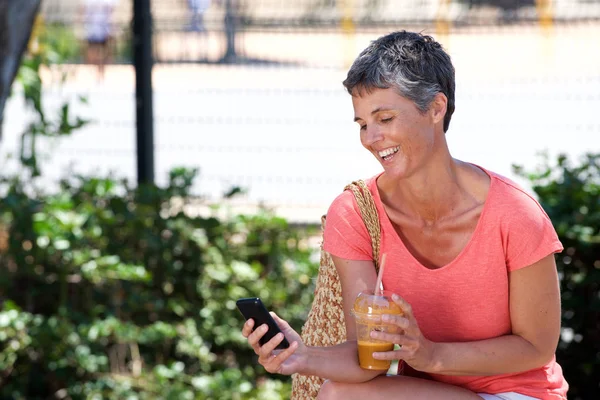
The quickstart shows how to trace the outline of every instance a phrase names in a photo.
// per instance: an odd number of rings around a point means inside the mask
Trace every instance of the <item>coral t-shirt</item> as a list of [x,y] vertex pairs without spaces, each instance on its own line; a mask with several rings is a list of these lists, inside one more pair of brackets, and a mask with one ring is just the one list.
[[[549,218],[537,201],[511,181],[487,170],[491,180],[488,194],[474,232],[469,242],[453,261],[438,269],[427,269],[409,252],[396,232],[385,212],[376,184],[377,176],[367,180],[367,186],[373,195],[381,226],[381,254],[386,254],[386,266],[382,280],[385,288],[394,291],[410,303],[422,333],[433,342],[461,342],[482,340],[512,334],[509,306],[509,272],[531,265],[550,254],[562,251],[562,246]],[[431,374],[432,379],[466,388],[474,392],[490,393],[515,392],[541,399],[565,399],[568,385],[563,376],[561,367],[554,359],[541,368],[524,372],[487,376],[455,376]],[[346,191],[335,199],[328,211],[324,235],[324,250],[335,256],[350,260],[372,260],[371,241],[352,192]]]

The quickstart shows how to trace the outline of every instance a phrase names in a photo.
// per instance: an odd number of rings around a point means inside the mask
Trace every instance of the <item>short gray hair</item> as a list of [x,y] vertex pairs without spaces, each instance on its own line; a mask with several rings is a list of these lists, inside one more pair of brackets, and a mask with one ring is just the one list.
[[450,120],[455,108],[455,71],[449,55],[445,52],[441,45],[430,36],[412,32],[398,31],[381,37],[371,43],[356,59],[351,67],[343,84],[351,95],[359,95],[362,90],[369,92],[374,89],[378,88],[382,89],[395,88],[400,95],[414,102],[418,109],[422,112],[426,112],[437,93],[443,93],[447,98],[447,108],[444,120],[444,133],[448,130]]

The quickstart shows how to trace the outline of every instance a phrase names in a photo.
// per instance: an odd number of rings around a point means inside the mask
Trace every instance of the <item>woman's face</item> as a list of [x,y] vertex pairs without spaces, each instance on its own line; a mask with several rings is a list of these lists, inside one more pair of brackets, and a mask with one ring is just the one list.
[[362,145],[374,155],[381,164],[388,175],[396,177],[406,177],[411,175],[419,166],[423,165],[434,150],[436,121],[439,120],[431,110],[422,114],[413,102],[398,94],[394,89],[375,89],[370,92],[362,91],[352,96],[352,100],[355,114],[355,121],[360,125],[360,136]]

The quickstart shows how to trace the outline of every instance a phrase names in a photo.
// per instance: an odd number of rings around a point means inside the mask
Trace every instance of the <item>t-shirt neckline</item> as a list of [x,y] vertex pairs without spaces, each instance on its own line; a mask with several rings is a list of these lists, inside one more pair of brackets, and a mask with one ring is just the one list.
[[[393,233],[392,237],[394,241],[399,243],[403,250],[414,264],[423,269],[434,273],[440,271],[444,271],[450,268],[458,262],[469,250],[472,245],[477,239],[483,227],[483,222],[488,212],[487,211],[490,207],[492,197],[492,191],[495,187],[495,179],[494,174],[482,167],[476,164],[470,163],[472,165],[482,170],[490,179],[490,186],[484,202],[483,208],[476,225],[475,229],[472,234],[467,243],[455,258],[448,263],[438,268],[429,268],[422,264],[408,249],[402,239],[393,226],[386,212],[382,202],[377,184],[377,180],[385,173],[381,172],[372,179],[371,183],[374,187],[371,188],[374,195],[374,200],[380,215],[380,223],[385,224],[387,230]],[[381,229],[383,230],[383,225]]]

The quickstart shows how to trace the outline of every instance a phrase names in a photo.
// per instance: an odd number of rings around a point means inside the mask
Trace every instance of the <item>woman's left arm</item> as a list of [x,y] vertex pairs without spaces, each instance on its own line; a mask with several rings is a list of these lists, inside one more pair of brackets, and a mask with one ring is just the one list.
[[[397,301],[408,310],[405,318],[398,318],[396,323],[405,329],[404,335],[394,337],[395,341],[402,345],[401,350],[384,353],[377,353],[377,358],[386,359],[403,359],[413,368],[420,371],[448,375],[490,375],[521,372],[541,367],[549,362],[554,356],[560,334],[561,309],[559,283],[553,253],[531,265],[509,273],[509,292],[512,334],[485,340],[470,342],[434,343],[423,337],[408,305],[401,298]],[[380,332],[372,335],[384,337]]]

